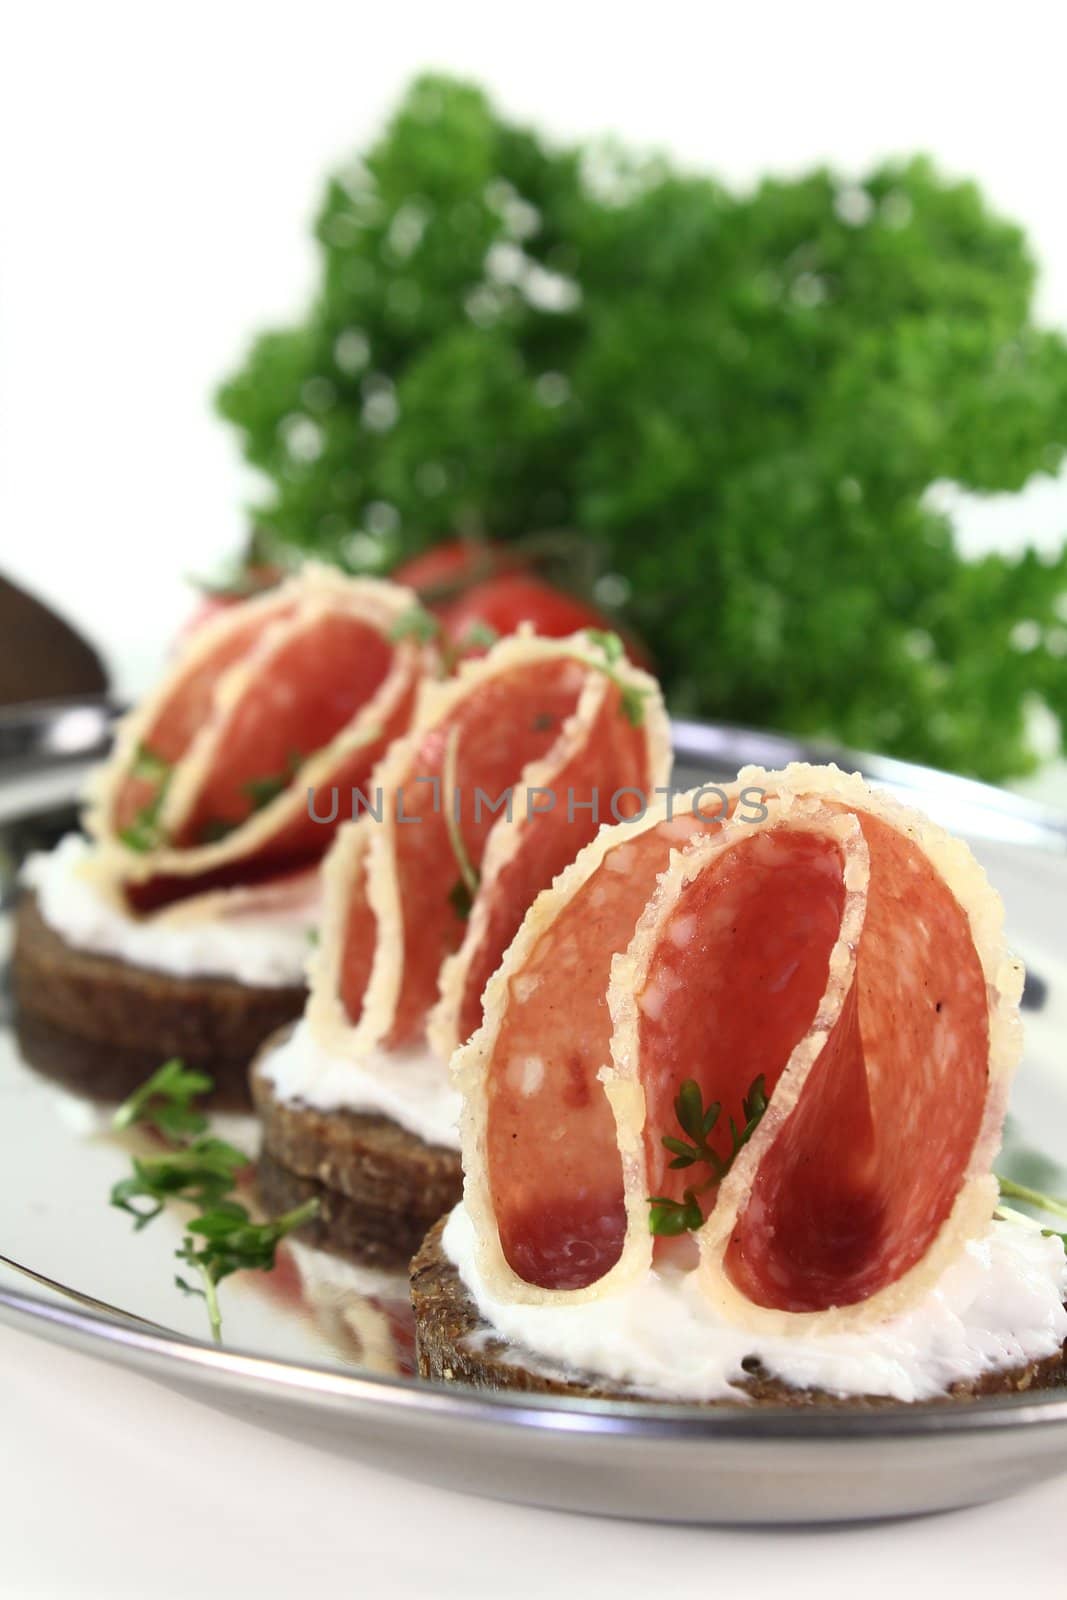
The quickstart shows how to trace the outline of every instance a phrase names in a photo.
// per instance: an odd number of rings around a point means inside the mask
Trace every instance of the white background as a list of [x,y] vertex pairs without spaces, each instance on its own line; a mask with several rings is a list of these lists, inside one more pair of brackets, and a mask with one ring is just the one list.
[[[976,175],[1001,209],[1025,223],[1044,269],[1041,303],[1046,316],[1067,325],[1067,209],[1063,171],[1067,10],[1059,4],[576,5],[241,4],[22,4],[0,7],[0,564],[78,617],[109,651],[126,690],[145,683],[189,601],[177,578],[213,567],[240,538],[249,486],[228,430],[212,417],[208,396],[260,325],[299,313],[314,277],[308,228],[325,170],[370,136],[414,69],[439,65],[486,80],[506,109],[566,137],[612,130],[743,183],[826,160],[855,173],[887,154],[929,149],[951,173]],[[877,1528],[768,1534],[626,1526],[481,1504],[351,1468],[220,1417],[135,1379],[0,1330],[0,1589],[15,1596],[44,1595],[463,1595],[702,1593],[805,1595],[1054,1594],[1062,1580],[1063,1482],[994,1509]],[[1023,506],[971,509],[973,544],[1027,532],[1047,542],[1067,528],[1065,487],[1037,485]]]
[[[1067,9],[1060,4],[659,4],[649,7],[545,1],[534,6],[289,3],[81,4],[0,5],[0,564],[84,622],[112,657],[124,691],[144,687],[190,599],[180,577],[212,570],[239,541],[251,488],[230,430],[212,415],[209,395],[260,326],[301,312],[315,275],[309,228],[325,171],[374,134],[414,70],[441,66],[486,82],[506,110],[565,138],[612,131],[745,185],[766,171],[793,172],[825,160],[856,173],[887,155],[928,149],[951,174],[977,176],[996,205],[1025,224],[1043,267],[1042,310],[1067,326],[1067,213],[1063,169]],[[1016,505],[973,508],[965,523],[971,544],[1059,539],[1067,529],[1067,485],[1044,482]]]

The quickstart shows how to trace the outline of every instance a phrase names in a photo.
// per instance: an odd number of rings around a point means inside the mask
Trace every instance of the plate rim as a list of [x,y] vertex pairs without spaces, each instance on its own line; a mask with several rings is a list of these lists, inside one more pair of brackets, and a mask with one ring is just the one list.
[[541,1433],[579,1433],[586,1437],[668,1438],[680,1442],[731,1440],[774,1442],[820,1439],[924,1438],[936,1436],[1067,1427],[1067,1393],[1055,1390],[989,1396],[960,1401],[886,1402],[874,1407],[837,1403],[824,1408],[725,1402],[710,1405],[656,1400],[602,1400],[479,1390],[466,1384],[440,1385],[420,1379],[353,1371],[218,1346],[176,1333],[161,1335],[0,1286],[0,1321],[104,1359],[117,1359],[118,1352],[133,1358],[121,1364],[175,1378],[193,1373],[210,1387],[238,1387],[292,1400],[312,1398],[319,1406],[346,1402],[356,1411],[431,1417],[438,1423],[462,1423],[490,1429],[519,1426]]

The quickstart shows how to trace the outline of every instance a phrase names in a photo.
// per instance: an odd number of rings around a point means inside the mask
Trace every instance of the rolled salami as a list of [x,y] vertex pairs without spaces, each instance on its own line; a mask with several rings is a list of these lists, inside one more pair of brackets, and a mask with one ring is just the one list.
[[604,817],[634,815],[670,771],[669,733],[657,684],[610,647],[583,633],[564,640],[543,639],[526,630],[494,647],[486,658],[465,663],[454,680],[425,686],[413,731],[395,744],[374,777],[365,814],[344,828],[324,869],[325,912],[320,949],[313,964],[309,1024],[324,1049],[356,1056],[415,1043],[426,1031],[442,1060],[481,1020],[481,992],[536,894],[592,839]]
[[427,656],[410,637],[397,637],[399,622],[416,603],[410,590],[373,580],[353,579],[311,563],[275,591],[232,608],[196,632],[157,689],[124,722],[85,821],[102,849],[101,868],[122,880],[131,907],[143,912],[209,889],[256,882],[311,865],[325,853],[337,824],[312,814],[307,794],[364,784],[375,764],[410,721]]
[[668,1216],[671,1234],[694,1233],[703,1292],[733,1321],[776,1333],[853,1326],[884,1318],[915,1302],[991,1218],[998,1192],[991,1171],[1021,1040],[1017,1009],[1023,971],[1005,949],[1000,901],[967,848],[923,817],[833,768],[795,765],[780,773],[747,768],[713,805],[700,793],[601,833],[531,909],[487,990],[483,1025],[453,1062],[464,1096],[465,1198],[478,1234],[481,1271],[497,1293],[531,1303],[599,1298],[648,1271],[656,1245],[649,1222]]

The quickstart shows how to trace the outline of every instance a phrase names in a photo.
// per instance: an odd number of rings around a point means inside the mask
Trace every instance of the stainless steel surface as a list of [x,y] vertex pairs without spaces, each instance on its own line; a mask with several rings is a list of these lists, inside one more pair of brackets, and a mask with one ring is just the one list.
[[59,1343],[135,1369],[226,1410],[312,1444],[427,1482],[497,1498],[629,1518],[715,1523],[790,1523],[865,1519],[927,1512],[998,1498],[1067,1468],[1067,1399],[1008,1398],[965,1406],[803,1413],[782,1408],[713,1410],[482,1395],[456,1388],[361,1376],[277,1361],[152,1335],[9,1291],[1,1291],[0,1317]]
[[119,705],[106,698],[86,698],[72,701],[52,701],[0,709],[0,830],[14,830],[11,838],[0,835],[0,905],[3,897],[5,844],[9,855],[20,819],[54,805],[68,811],[79,794],[90,769],[108,750]]
[[0,709],[0,776],[6,779],[12,770],[55,765],[61,762],[97,759],[107,751],[112,727],[119,708],[115,702],[99,696],[76,700],[34,703]]
[[[941,1405],[840,1410],[611,1404],[485,1394],[247,1349],[216,1348],[199,1337],[168,1333],[78,1307],[0,1281],[0,1319],[108,1362],[126,1365],[210,1404],[333,1452],[365,1459],[408,1476],[487,1496],[610,1515],[699,1522],[806,1522],[894,1516],[981,1502],[1067,1469],[1067,1395],[1052,1393]],[[897,763],[871,763],[871,776],[943,814],[958,798],[969,832],[981,835],[983,822],[1000,860],[1020,863],[1022,880],[1044,895],[1045,851],[1063,852],[1064,822],[1002,793]],[[684,723],[676,725],[681,784],[731,775],[741,763],[779,764],[808,754],[798,745],[764,734]],[[5,822],[0,783],[0,844],[17,851],[73,814],[74,782],[59,806],[54,772],[43,772],[49,815],[24,808]],[[1025,1107],[1024,1127],[1066,1132],[1056,1086],[1041,1081]],[[1043,953],[1055,948],[1056,909],[1034,900],[1042,913],[1021,930]],[[10,1204],[0,1223],[0,1246],[26,1258]],[[114,1227],[99,1194],[85,1194],[86,1228]],[[82,1265],[61,1274],[52,1256],[35,1264],[41,1276],[90,1282]],[[0,1125],[0,1146],[20,1136],[14,1096]],[[1038,1020],[1047,1031],[1059,1027],[1059,982],[1054,979],[1052,1011]],[[140,1255],[133,1272],[166,1272],[164,1258]],[[114,1253],[116,1234],[101,1249]],[[68,1162],[61,1149],[54,1170]]]
[[71,1300],[90,1312],[99,1314],[110,1321],[129,1322],[169,1337],[170,1329],[103,1301],[72,1286],[49,1277],[0,1252],[0,1267],[5,1268],[30,1280],[40,1287],[62,1298]]

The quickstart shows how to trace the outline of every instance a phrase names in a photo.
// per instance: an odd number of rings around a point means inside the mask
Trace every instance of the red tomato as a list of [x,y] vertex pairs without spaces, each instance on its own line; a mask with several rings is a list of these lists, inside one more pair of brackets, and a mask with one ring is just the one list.
[[524,568],[527,564],[520,554],[501,544],[456,538],[439,544],[400,564],[390,575],[397,582],[413,588],[427,608],[439,614],[466,589],[498,573]]
[[[618,631],[616,623],[591,605],[553,587],[538,578],[522,573],[505,573],[473,586],[441,612],[442,627],[446,637],[456,651],[464,656],[484,654],[490,641],[487,630],[498,636],[514,633],[523,621],[532,624],[536,633],[549,637],[564,637],[584,628]],[[642,654],[630,649],[631,656],[638,660]]]

